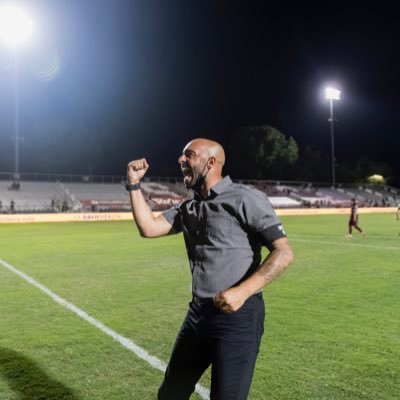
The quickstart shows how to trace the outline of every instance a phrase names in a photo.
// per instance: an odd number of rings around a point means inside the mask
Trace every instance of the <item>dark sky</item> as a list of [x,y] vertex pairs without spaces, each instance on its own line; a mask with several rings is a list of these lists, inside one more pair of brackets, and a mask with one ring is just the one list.
[[[400,8],[381,1],[370,8],[363,2],[287,1],[121,0],[32,0],[27,3],[35,21],[35,31],[31,42],[19,50],[19,114],[21,142],[21,171],[114,174],[124,174],[126,163],[133,158],[146,157],[151,165],[150,175],[179,175],[176,160],[184,144],[193,137],[210,137],[228,145],[231,133],[242,125],[269,124],[295,139],[300,146],[308,145],[330,153],[329,105],[322,95],[326,83],[335,83],[342,92],[342,100],[334,103],[336,155],[339,163],[346,158],[365,156],[390,163],[399,180],[400,165],[398,120],[399,106],[400,39],[398,17]],[[0,171],[13,171],[13,166],[13,76],[10,52],[2,46],[0,53]]]

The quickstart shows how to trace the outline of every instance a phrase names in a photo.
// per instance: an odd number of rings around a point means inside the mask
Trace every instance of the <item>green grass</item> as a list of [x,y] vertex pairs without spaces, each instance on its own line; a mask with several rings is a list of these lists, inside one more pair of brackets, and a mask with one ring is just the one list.
[[[361,225],[368,235],[364,240],[355,232],[353,241],[345,239],[347,216],[303,216],[282,218],[295,252],[295,263],[284,275],[264,290],[267,309],[265,332],[249,399],[256,400],[372,399],[393,400],[400,398],[400,226],[393,216],[372,214],[360,216]],[[182,236],[148,240],[140,238],[132,222],[91,222],[81,223],[14,225],[0,225],[0,258],[30,276],[120,334],[130,339],[166,363],[190,298],[189,288],[190,278]],[[56,303],[42,292],[0,265],[0,400],[7,400],[117,400],[154,399],[163,374],[96,328]],[[209,373],[200,382],[208,388]]]

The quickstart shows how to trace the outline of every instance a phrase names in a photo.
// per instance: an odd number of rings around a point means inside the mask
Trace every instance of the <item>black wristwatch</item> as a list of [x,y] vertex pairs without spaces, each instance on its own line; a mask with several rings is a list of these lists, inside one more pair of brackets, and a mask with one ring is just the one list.
[[135,190],[139,190],[140,188],[140,180],[139,182],[134,184],[130,183],[126,183],[126,186],[125,187],[128,192],[135,191]]

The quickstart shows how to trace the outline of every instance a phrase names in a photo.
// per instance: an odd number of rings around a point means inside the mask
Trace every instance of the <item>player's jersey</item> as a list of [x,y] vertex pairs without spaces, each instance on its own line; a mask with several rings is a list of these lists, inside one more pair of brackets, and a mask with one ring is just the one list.
[[356,220],[356,218],[358,211],[358,206],[356,204],[352,204],[351,209],[350,221],[351,220]]

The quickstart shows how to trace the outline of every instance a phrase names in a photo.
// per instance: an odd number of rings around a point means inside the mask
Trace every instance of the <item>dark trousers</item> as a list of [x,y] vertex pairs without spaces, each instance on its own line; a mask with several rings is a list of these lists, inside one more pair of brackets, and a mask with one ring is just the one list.
[[256,360],[264,327],[264,303],[261,294],[256,294],[249,298],[237,312],[230,314],[224,313],[214,306],[212,299],[204,300],[194,298],[189,307],[186,317],[178,334],[165,375],[164,380],[158,392],[158,400],[188,400],[195,389],[195,385],[206,369],[211,365],[211,400],[246,400],[249,392]]

